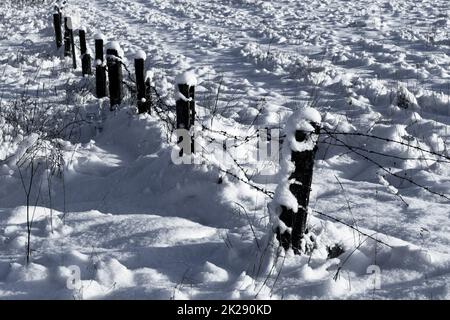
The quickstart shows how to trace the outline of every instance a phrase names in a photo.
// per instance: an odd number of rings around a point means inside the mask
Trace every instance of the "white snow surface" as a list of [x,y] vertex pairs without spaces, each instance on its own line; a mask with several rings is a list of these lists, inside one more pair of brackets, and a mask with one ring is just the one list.
[[[174,105],[176,94],[173,84],[182,81],[196,86],[197,141],[203,151],[195,154],[196,164],[176,165],[170,160],[176,139],[156,113],[136,115],[133,97],[127,91],[120,109],[110,113],[108,98],[95,98],[95,77],[82,77],[55,47],[51,13],[53,0],[44,5],[19,7],[15,1],[0,2],[0,217],[0,299],[399,299],[450,299],[450,164],[447,144],[450,137],[450,115],[448,85],[450,79],[449,4],[447,0],[276,1],[252,0],[183,1],[161,0],[68,0],[63,13],[72,17],[73,27],[86,26],[89,47],[99,35],[121,44],[123,61],[133,73],[132,62],[138,50],[145,50],[155,88],[167,105]],[[288,188],[289,154],[294,129],[312,129],[306,120],[322,120],[323,132],[335,132],[338,140],[320,134],[310,201],[309,229],[316,235],[316,248],[310,257],[279,252],[274,243],[268,205],[274,200],[266,195],[276,191],[278,203],[295,204],[283,188]],[[289,140],[283,146],[281,165],[257,160],[257,128],[280,128]],[[223,160],[223,135],[251,138],[235,142],[227,149],[240,164]],[[26,264],[27,214],[32,219],[30,263]],[[335,258],[327,258],[327,248],[339,244],[346,252]],[[250,178],[252,184],[269,192],[263,193],[243,182]],[[26,187],[32,175],[28,209]],[[80,281],[71,282],[78,269]],[[37,161],[31,168],[30,155]],[[200,124],[214,131],[200,130]],[[345,223],[318,214],[324,213]],[[208,143],[215,138],[219,146]]]

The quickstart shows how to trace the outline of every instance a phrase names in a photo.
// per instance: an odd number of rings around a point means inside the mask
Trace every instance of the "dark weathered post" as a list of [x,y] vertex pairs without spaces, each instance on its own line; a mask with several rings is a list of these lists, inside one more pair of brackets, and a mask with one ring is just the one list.
[[[287,250],[291,247],[296,254],[303,252],[302,241],[307,230],[306,226],[307,220],[309,200],[313,175],[314,160],[317,149],[317,138],[320,132],[320,115],[314,110],[315,113],[309,112],[300,113],[300,117],[294,120],[299,122],[302,121],[302,129],[295,130],[291,133],[295,138],[297,146],[291,146],[291,162],[295,167],[294,171],[283,182],[289,184],[289,191],[285,190],[282,192],[289,192],[297,199],[296,208],[293,208],[291,203],[283,203],[281,206],[281,212],[279,218],[284,225],[284,228],[277,228],[277,237],[284,249]],[[299,152],[298,145],[302,146]]]
[[71,18],[68,23],[69,25],[69,30],[71,46],[72,58],[73,65],[73,69],[75,69],[77,68],[76,57],[75,44],[74,39],[73,28],[71,20]]
[[152,98],[151,89],[151,79],[148,74],[147,74],[145,82],[145,98],[147,106],[148,112],[149,113],[151,113]]
[[[71,40],[70,30],[72,26],[71,19],[70,17],[64,17],[64,56],[66,57],[70,57],[71,55],[71,51],[72,47]],[[70,29],[69,27],[70,25]]]
[[[193,126],[195,122],[196,111],[195,96],[195,85],[191,85],[189,88],[189,98],[191,99],[190,104],[190,116],[191,126]],[[194,130],[191,135],[191,151],[193,154],[195,150],[195,146],[194,139],[195,141]]]
[[62,38],[61,19],[61,15],[59,12],[53,14],[53,21],[55,33],[55,37],[57,49],[59,49],[62,45],[63,40]]
[[191,124],[192,126],[195,122],[196,111],[195,104],[195,85],[190,85],[189,90],[189,98],[191,99],[190,104],[190,112]]
[[[177,125],[177,129],[184,129],[190,131],[192,126],[194,125],[195,113],[195,91],[196,79],[194,73],[187,72],[177,77],[176,81],[177,85],[176,107]],[[194,137],[191,132],[191,153],[195,153],[194,146]],[[180,137],[178,143],[182,142],[182,137]],[[181,150],[181,156],[183,150]]]
[[82,64],[82,72],[83,76],[86,75],[90,75],[92,74],[91,65],[91,56],[89,51],[88,53],[86,42],[86,33],[84,29],[79,29],[80,48]]
[[109,84],[110,108],[112,112],[117,105],[121,104],[123,96],[123,87],[122,83],[123,81],[123,77],[121,55],[121,51],[120,47],[118,43],[114,41],[109,46],[106,53],[107,57],[107,61]]
[[104,47],[104,38],[102,34],[95,34],[95,54],[96,76],[96,92],[97,98],[101,98],[106,97],[107,93],[106,80],[106,68],[104,62],[103,45]]
[[136,87],[137,89],[137,105],[139,114],[149,112],[149,104],[147,101],[146,89],[145,68],[145,62],[146,56],[143,51],[138,51],[136,55],[134,63],[135,65]]

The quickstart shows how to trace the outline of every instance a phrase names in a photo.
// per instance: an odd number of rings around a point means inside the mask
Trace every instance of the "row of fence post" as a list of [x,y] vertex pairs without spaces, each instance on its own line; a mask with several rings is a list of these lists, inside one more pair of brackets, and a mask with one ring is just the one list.
[[[124,96],[122,58],[118,49],[118,45],[110,46],[106,51],[106,63],[105,65],[104,38],[101,34],[95,35],[95,62],[96,94],[97,98],[104,98],[109,94],[111,110],[114,110],[117,106],[121,104]],[[72,21],[70,17],[63,17],[62,13],[57,7],[57,11],[53,15],[53,22],[55,33],[55,40],[57,49],[61,48],[64,44],[64,57],[72,57],[72,67],[76,69],[77,65],[74,38]],[[151,94],[151,79],[146,77],[145,66],[145,55],[141,54],[135,58],[136,95],[138,113],[150,113],[152,101]],[[86,30],[81,28],[78,31],[79,36],[82,67],[82,76],[92,75],[92,58],[86,43]],[[63,36],[61,23],[64,19],[64,36]]]
[[[277,237],[282,247],[286,249],[292,248],[297,254],[299,249],[301,240],[305,236],[310,192],[311,188],[315,155],[317,148],[300,152],[292,151],[291,160],[296,166],[289,179],[295,182],[290,185],[290,191],[297,199],[299,206],[298,213],[292,210],[282,206],[282,211],[279,218],[290,230],[290,232],[277,230]],[[109,90],[110,105],[111,111],[121,104],[123,97],[123,81],[122,58],[117,44],[113,42],[106,50],[106,65],[104,61],[104,37],[100,34],[95,36],[95,61],[96,95],[99,99],[107,96]],[[186,83],[177,83],[178,94],[176,100],[176,129],[186,129],[191,134],[190,150],[181,150],[179,155],[183,157],[183,151],[187,155],[195,152],[194,135],[192,129],[194,125],[196,112],[195,101],[195,85],[186,81]],[[151,113],[151,79],[145,75],[145,54],[137,54],[134,61],[136,85],[136,96],[138,113]],[[64,17],[64,37],[62,36],[61,27],[62,15],[60,11],[53,15],[56,45],[58,49],[64,44],[64,56],[72,57],[74,70],[77,67],[72,23],[70,17]],[[79,34],[82,65],[82,75],[92,75],[90,52],[87,50],[86,39],[86,33],[85,29],[80,29]],[[295,137],[299,143],[305,140],[307,133],[297,130]],[[312,123],[318,135],[320,128],[320,124]],[[182,142],[183,137],[178,137],[178,143]]]

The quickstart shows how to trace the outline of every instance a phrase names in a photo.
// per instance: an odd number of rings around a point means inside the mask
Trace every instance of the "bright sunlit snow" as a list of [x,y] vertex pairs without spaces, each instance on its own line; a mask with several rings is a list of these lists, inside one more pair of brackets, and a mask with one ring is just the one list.
[[[57,51],[53,23],[55,1],[21,6],[12,0],[0,2],[0,299],[113,299],[450,299],[450,123],[450,4],[448,0],[308,0],[302,1],[208,0],[68,0],[62,14],[72,18],[78,69],[72,69],[72,56],[64,57],[64,45]],[[296,211],[298,202],[290,191],[292,166],[289,152],[311,150],[319,140],[309,205],[308,239],[315,248],[309,256],[279,249],[273,228],[289,229],[278,217],[281,204]],[[124,100],[116,110],[110,111],[109,98],[96,98],[95,54],[91,52],[93,75],[82,78],[78,28],[86,30],[87,47],[94,51],[96,39],[104,39],[105,48],[116,49],[123,62]],[[179,154],[175,132],[175,100],[192,101],[177,91],[180,83],[195,87],[196,112],[193,133],[197,144],[192,164],[174,164],[173,155]],[[134,59],[145,59],[145,73],[154,87],[152,102],[168,109],[153,108],[150,114],[136,114]],[[280,162],[262,161],[258,152],[259,136],[270,129],[280,129],[278,138],[273,132],[269,144],[282,140]],[[321,133],[299,144],[295,130],[315,131],[310,122],[321,122]]]

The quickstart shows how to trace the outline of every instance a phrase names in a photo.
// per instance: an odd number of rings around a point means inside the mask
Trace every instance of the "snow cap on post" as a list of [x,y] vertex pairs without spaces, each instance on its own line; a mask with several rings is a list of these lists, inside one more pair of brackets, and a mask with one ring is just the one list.
[[73,29],[72,21],[71,17],[67,17],[69,16],[65,17],[66,19],[66,25],[68,29]]
[[178,75],[175,80],[175,81],[177,85],[181,84],[185,84],[189,86],[196,86],[197,84],[197,79],[195,73],[192,71],[188,71]]
[[304,128],[302,124],[304,122],[320,124],[322,120],[320,113],[316,110],[310,107],[302,107],[304,108],[300,108],[293,113],[290,117],[288,121],[289,129],[297,130],[314,131],[314,128]]
[[315,139],[311,137],[302,142],[298,142],[296,139],[296,131],[310,132],[314,132],[316,130],[313,124],[320,125],[322,119],[320,113],[316,110],[312,108],[308,107],[304,107],[295,111],[289,118],[285,127],[286,137],[290,146],[290,150],[300,152],[307,150],[312,150],[316,144],[317,136]]
[[138,50],[135,55],[135,59],[139,59],[146,60],[146,55],[145,51],[141,50]]
[[116,51],[118,56],[121,57],[125,56],[124,55],[124,53],[120,46],[120,44],[116,41],[110,41],[107,46],[107,50],[109,49],[114,50]]
[[193,99],[192,98],[188,98],[181,93],[180,90],[179,86],[182,85],[186,85],[189,87],[193,87],[197,85],[197,79],[195,73],[192,71],[188,71],[178,75],[175,79],[175,99],[177,100],[190,101]]
[[106,37],[101,33],[96,33],[94,36],[94,40],[101,40],[106,41]]

